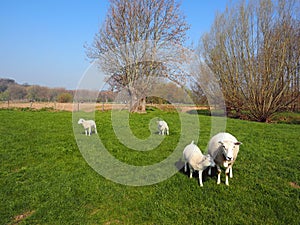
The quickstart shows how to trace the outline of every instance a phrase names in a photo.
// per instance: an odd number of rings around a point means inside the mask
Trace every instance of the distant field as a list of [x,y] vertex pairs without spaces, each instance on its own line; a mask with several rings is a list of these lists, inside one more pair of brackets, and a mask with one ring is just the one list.
[[[119,109],[125,109],[128,107],[124,104],[101,103],[74,103],[76,104],[70,103],[47,102],[14,102],[0,101],[0,108],[5,109],[11,109],[15,108],[24,109],[35,109],[39,110],[44,109],[49,109],[65,111],[75,111],[79,110],[84,111],[91,111],[96,109],[97,110],[102,111],[111,110],[112,108]],[[176,106],[181,110],[179,111],[187,112],[185,111],[193,110],[208,109],[208,107],[202,106],[177,105],[179,106]],[[149,106],[154,106],[158,108],[166,110],[170,109],[174,109],[174,106],[170,105],[163,105],[149,104]]]
[[[89,103],[81,103],[77,104],[69,103],[47,102],[9,102],[9,104],[6,100],[6,102],[0,102],[0,108],[5,108],[5,109],[9,108],[11,109],[15,108],[26,109],[26,108],[31,109],[38,109],[36,110],[45,109],[49,109],[67,111],[75,111],[79,109],[89,111],[92,107],[93,109],[95,108],[95,104]],[[103,104],[104,108],[104,110],[109,110],[113,107],[112,106],[111,104]],[[102,103],[97,103],[96,106],[97,109],[102,109]]]
[[[293,124],[265,124],[231,119],[227,119],[227,131],[235,135],[243,144],[233,169],[234,177],[229,181],[231,186],[225,186],[223,172],[221,185],[216,185],[216,176],[205,176],[204,187],[200,189],[196,173],[192,180],[181,171],[163,182],[148,186],[134,187],[115,183],[101,176],[90,167],[83,158],[74,139],[72,123],[72,113],[67,111],[54,112],[45,110],[37,111],[6,110],[1,109],[0,117],[0,224],[252,224],[283,224],[296,225],[300,224],[300,147],[299,142],[300,126]],[[170,123],[170,133],[156,149],[146,152],[132,151],[119,142],[111,126],[110,111],[95,113],[99,134],[88,137],[82,134],[82,140],[96,140],[99,136],[110,153],[120,160],[129,164],[147,165],[161,161],[171,153],[180,136],[180,123],[177,112],[164,112],[157,109],[150,109],[147,114],[133,114],[130,118],[131,131],[139,138],[147,138],[150,133],[148,124],[152,118],[161,117]],[[211,120],[209,116],[191,114],[190,117],[198,117],[201,129],[198,146],[204,151],[209,140]],[[79,125],[75,132],[83,132]],[[187,145],[191,140],[187,137]]]

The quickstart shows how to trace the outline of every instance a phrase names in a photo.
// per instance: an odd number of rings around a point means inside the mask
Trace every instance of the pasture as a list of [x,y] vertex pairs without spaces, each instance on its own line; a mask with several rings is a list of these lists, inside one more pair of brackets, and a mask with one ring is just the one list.
[[[74,138],[71,112],[0,110],[0,224],[296,224],[300,224],[300,149],[299,142],[300,126],[292,124],[267,124],[228,119],[226,130],[236,136],[243,143],[233,169],[234,177],[229,180],[230,186],[224,184],[225,176],[223,171],[220,185],[216,185],[216,176],[205,176],[203,188],[199,188],[197,174],[191,179],[181,171],[161,183],[137,187],[115,183],[98,174],[86,162],[80,152]],[[180,136],[180,127],[177,113],[152,109],[146,114],[134,114],[130,116],[130,125],[133,133],[140,138],[147,138],[150,133],[148,124],[153,117],[161,117],[169,123],[170,133],[155,150],[145,152],[133,151],[120,144],[110,124],[110,112],[96,112],[96,122],[99,136],[110,153],[121,161],[137,165],[149,165],[165,159],[172,151]],[[204,153],[210,136],[210,117],[203,115],[188,115],[199,119],[201,129],[198,145]],[[79,124],[75,132],[82,132],[82,139],[95,140],[98,136],[85,137],[82,128]],[[192,141],[187,137],[186,144]]]

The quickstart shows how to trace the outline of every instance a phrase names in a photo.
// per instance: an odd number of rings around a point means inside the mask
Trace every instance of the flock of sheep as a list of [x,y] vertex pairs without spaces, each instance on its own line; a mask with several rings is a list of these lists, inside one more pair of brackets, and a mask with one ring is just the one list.
[[[198,171],[199,177],[199,184],[202,188],[203,184],[202,179],[202,174],[204,170],[208,168],[208,175],[211,175],[211,167],[217,167],[217,172],[218,176],[217,180],[217,184],[221,184],[221,167],[225,167],[225,184],[229,185],[228,177],[232,178],[233,176],[232,167],[237,157],[239,151],[239,147],[242,143],[237,140],[234,136],[228,133],[223,132],[217,134],[210,139],[208,146],[208,153],[204,155],[199,148],[193,141],[188,145],[184,148],[183,152],[184,166],[184,172],[187,172],[187,168],[189,167],[189,177],[192,178],[193,171]],[[97,135],[97,130],[95,121],[89,120],[79,119],[78,124],[82,124],[85,131],[85,135],[91,135],[93,129]],[[169,135],[169,129],[168,124],[164,121],[158,121],[158,131],[159,135]]]

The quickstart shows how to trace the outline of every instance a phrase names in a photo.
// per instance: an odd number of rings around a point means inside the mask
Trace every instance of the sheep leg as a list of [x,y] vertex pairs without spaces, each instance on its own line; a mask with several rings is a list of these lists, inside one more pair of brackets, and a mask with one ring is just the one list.
[[230,172],[230,167],[227,167],[225,171],[226,181],[225,179],[225,183],[228,187],[229,185],[229,180],[228,182],[229,172],[230,174],[229,170]]
[[198,171],[199,173],[199,184],[202,188],[203,187],[202,178],[202,172],[204,172],[200,170]]
[[184,168],[184,172],[187,172],[187,162],[185,162]]
[[218,174],[217,183],[218,184],[222,183],[221,182],[221,169],[218,165],[217,170]]
[[91,136],[91,127],[89,127],[89,136]]
[[85,134],[87,137],[87,129],[85,129]]
[[229,177],[232,178],[233,178],[233,175],[232,164],[229,168]]
[[191,166],[189,164],[190,176],[188,177],[192,178],[193,170]]
[[211,175],[211,167],[209,167],[208,174],[210,177]]
[[94,126],[95,134],[97,134],[97,129],[95,124]]

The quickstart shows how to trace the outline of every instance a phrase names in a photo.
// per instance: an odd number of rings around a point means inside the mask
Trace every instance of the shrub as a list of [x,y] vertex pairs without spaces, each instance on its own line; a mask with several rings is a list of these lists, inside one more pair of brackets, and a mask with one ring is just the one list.
[[73,98],[73,96],[69,93],[62,93],[57,96],[57,100],[59,103],[63,103],[72,102]]

